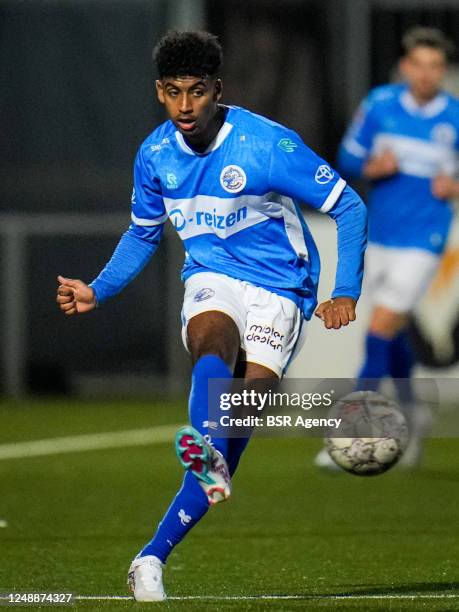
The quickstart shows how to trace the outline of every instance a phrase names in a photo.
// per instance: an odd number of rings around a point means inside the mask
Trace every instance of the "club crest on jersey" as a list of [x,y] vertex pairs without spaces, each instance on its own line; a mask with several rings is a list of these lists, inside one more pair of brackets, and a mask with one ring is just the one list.
[[194,297],[194,301],[196,302],[200,302],[209,299],[215,295],[215,290],[214,290],[210,288],[203,288],[197,292]]
[[230,193],[237,193],[243,190],[247,182],[247,178],[245,173],[243,169],[235,164],[224,167],[220,175],[220,184],[224,190]]
[[457,137],[457,133],[455,127],[448,123],[439,123],[432,129],[431,134],[433,140],[441,144],[448,145],[452,145],[455,141]]
[[315,174],[315,181],[319,184],[325,184],[331,181],[334,177],[334,173],[332,169],[327,165],[320,165],[317,170]]

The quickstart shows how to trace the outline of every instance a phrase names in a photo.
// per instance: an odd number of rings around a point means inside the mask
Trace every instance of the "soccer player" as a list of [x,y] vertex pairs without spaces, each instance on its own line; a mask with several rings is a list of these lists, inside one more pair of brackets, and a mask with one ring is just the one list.
[[[161,570],[169,554],[212,505],[230,496],[230,479],[249,439],[225,439],[213,437],[208,415],[208,380],[214,378],[231,381],[236,373],[248,383],[256,379],[279,380],[304,339],[305,322],[315,312],[327,328],[337,329],[355,319],[355,306],[360,293],[366,235],[366,209],[359,197],[329,165],[312,152],[295,132],[241,108],[221,104],[222,88],[220,73],[223,52],[215,36],[202,32],[169,32],[157,45],[154,56],[159,78],[156,82],[157,95],[170,117],[141,144],[135,161],[131,224],[105,268],[91,284],[60,276],[57,301],[66,315],[89,312],[120,291],[141,271],[158,247],[165,221],[169,218],[185,244],[186,255],[182,276],[186,286],[182,316],[182,336],[193,362],[189,412],[191,426],[177,432],[176,453],[186,471],[183,484],[160,523],[153,538],[134,559],[129,570],[129,581],[137,601],[155,601],[165,599]],[[299,199],[337,222],[339,259],[333,296],[315,310],[320,265],[318,252],[298,206]],[[253,335],[250,330],[255,326],[263,331]]]
[[[435,29],[417,27],[407,32],[403,39],[404,54],[399,65],[404,84],[385,85],[372,90],[363,102],[344,138],[339,153],[338,167],[346,177],[363,177],[371,181],[372,187],[369,203],[369,244],[366,255],[365,270],[368,294],[373,305],[366,341],[366,355],[360,374],[360,385],[374,389],[382,377],[391,376],[395,379],[402,404],[410,408],[413,441],[403,460],[406,466],[416,465],[420,458],[421,446],[419,438],[425,416],[415,406],[410,381],[414,359],[405,330],[408,316],[415,308],[434,276],[446,243],[452,216],[449,200],[459,196],[459,183],[455,178],[459,145],[459,101],[440,89],[452,45],[441,32]],[[322,452],[316,460],[319,465],[330,462]]]

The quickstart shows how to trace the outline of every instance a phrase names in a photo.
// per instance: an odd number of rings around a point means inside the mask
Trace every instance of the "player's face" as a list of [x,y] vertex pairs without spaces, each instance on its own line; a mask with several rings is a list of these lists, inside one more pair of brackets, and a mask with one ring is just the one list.
[[446,58],[443,51],[425,46],[418,46],[413,49],[401,60],[400,67],[402,75],[407,81],[414,96],[421,101],[427,101],[435,96],[439,90],[446,71]]
[[167,77],[156,82],[157,93],[159,101],[165,105],[167,113],[177,129],[192,142],[203,138],[207,133],[211,133],[217,116],[218,102],[221,97],[222,88],[220,79],[191,77]]

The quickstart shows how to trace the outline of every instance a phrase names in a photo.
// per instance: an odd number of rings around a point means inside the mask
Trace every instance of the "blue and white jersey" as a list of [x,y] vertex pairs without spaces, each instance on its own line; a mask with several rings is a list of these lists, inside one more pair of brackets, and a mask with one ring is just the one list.
[[[318,253],[312,237],[299,209],[299,200],[324,213],[333,210],[347,184],[334,170],[306,146],[295,132],[241,108],[228,107],[225,121],[217,136],[204,153],[200,154],[191,149],[170,120],[162,124],[142,144],[136,158],[132,204],[132,223],[137,232],[148,232],[169,218],[183,241],[186,255],[182,276],[184,280],[196,272],[212,271],[252,283],[295,300],[309,318],[315,306],[320,264]],[[354,269],[344,262],[338,288],[339,294],[357,298],[360,292],[359,265]],[[357,258],[363,254],[365,240],[361,236]],[[352,205],[358,206],[361,202],[352,191]],[[350,208],[349,197],[343,204],[343,208]]]
[[318,252],[298,205],[302,201],[319,211],[327,213],[336,221],[338,233],[338,260],[335,287],[331,297],[348,296],[358,300],[363,273],[363,256],[366,244],[366,209],[360,198],[330,166],[309,149],[295,132],[241,108],[229,107],[226,111],[226,120],[216,137],[204,153],[200,154],[191,149],[170,120],[162,124],[141,145],[135,161],[131,224],[121,239],[111,259],[91,285],[99,304],[117,294],[139,273],[154,253],[160,241],[165,221],[169,218],[183,241],[186,252],[183,280],[198,272],[217,272],[265,288],[294,301],[308,319],[315,308],[320,265]]
[[459,101],[446,93],[441,93],[425,106],[417,105],[407,86],[398,84],[379,87],[371,91],[358,110],[345,136],[340,149],[338,166],[344,175],[351,177],[360,176],[363,165],[368,158],[385,150],[393,151],[398,161],[400,171],[393,176],[373,182],[372,191],[369,200],[369,241],[391,247],[414,247],[440,254],[445,245],[453,211],[447,201],[437,199],[431,192],[432,179],[441,174],[453,176],[457,173],[459,141]]

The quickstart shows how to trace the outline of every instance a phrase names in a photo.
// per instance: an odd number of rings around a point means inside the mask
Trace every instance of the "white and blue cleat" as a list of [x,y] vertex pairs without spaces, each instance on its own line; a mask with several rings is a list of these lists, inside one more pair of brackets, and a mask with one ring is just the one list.
[[136,557],[132,562],[128,572],[128,583],[136,601],[141,602],[156,602],[165,600],[166,596],[163,585],[162,576],[162,569],[163,565],[159,559],[151,554],[144,557]]
[[208,499],[209,504],[212,505],[227,500],[231,494],[231,479],[226,461],[222,454],[211,445],[200,432],[189,425],[180,429],[176,434],[175,445],[177,456],[184,469],[192,472],[198,480]]

